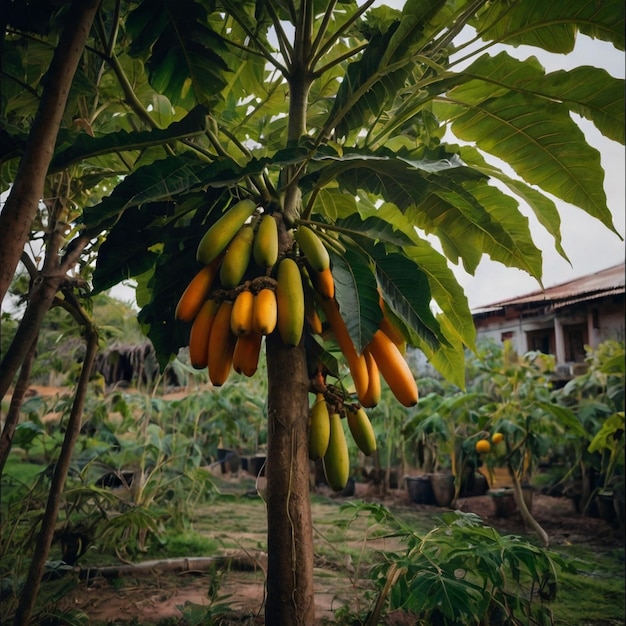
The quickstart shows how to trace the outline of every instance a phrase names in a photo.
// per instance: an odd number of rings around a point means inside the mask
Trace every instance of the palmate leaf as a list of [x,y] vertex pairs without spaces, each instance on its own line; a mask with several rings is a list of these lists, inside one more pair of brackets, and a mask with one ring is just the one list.
[[541,253],[532,241],[527,218],[519,212],[517,202],[495,187],[482,183],[468,183],[461,188],[450,184],[445,188],[437,190],[419,205],[408,210],[407,215],[420,228],[439,237],[447,257],[455,263],[460,257],[468,274],[474,272],[483,254],[488,254],[493,260],[522,269],[538,279],[542,273]]
[[504,51],[495,56],[483,55],[471,64],[461,75],[464,79],[469,78],[470,82],[458,87],[454,92],[464,102],[468,105],[478,104],[488,97],[493,98],[511,91],[517,91],[521,93],[531,93],[550,101],[560,102],[571,111],[591,120],[601,133],[613,140],[624,144],[624,80],[612,77],[606,70],[589,66],[578,67],[568,71],[560,70],[546,74],[543,68],[536,59],[532,58],[521,61],[512,57]]
[[[336,96],[329,118],[334,121],[333,126],[338,137],[345,137],[352,130],[367,126],[372,116],[376,117],[381,111],[385,110],[402,88],[412,69],[414,53],[428,40],[425,34],[426,21],[444,4],[443,0],[429,0],[420,2],[407,2],[401,17],[384,30],[371,35],[366,50],[358,60],[350,64]],[[430,36],[431,30],[427,28],[426,33]]]
[[462,140],[475,143],[479,148],[507,162],[524,180],[565,201],[579,207],[615,231],[603,188],[597,183],[604,178],[599,152],[587,144],[581,130],[570,117],[568,110],[556,103],[546,101],[531,94],[508,93],[492,98],[485,86],[485,100],[476,104],[474,92],[471,106],[459,105],[464,93],[453,90],[448,95],[450,99],[449,104],[439,107],[438,114],[452,121],[452,132]]
[[564,259],[569,260],[567,255],[562,246],[562,240],[560,228],[561,224],[561,219],[555,203],[548,197],[521,180],[510,177],[501,170],[488,164],[481,153],[472,146],[459,146],[459,154],[463,160],[485,174],[503,183],[533,211],[538,221],[554,239],[555,249]]
[[67,167],[73,163],[114,152],[145,149],[150,146],[163,145],[171,141],[192,137],[205,132],[206,128],[206,117],[209,111],[203,106],[198,106],[179,121],[171,124],[168,128],[161,130],[141,131],[129,132],[124,130],[113,132],[97,137],[92,137],[84,133],[72,137],[71,146],[56,153],[51,162],[50,171],[58,171]]
[[142,3],[126,17],[126,28],[132,38],[130,55],[141,56],[150,49],[151,54],[146,66],[149,72],[150,82],[155,90],[167,95],[172,103],[190,109],[197,103],[205,104],[215,100],[226,83],[224,75],[229,70],[223,59],[226,48],[223,39],[212,30],[207,21],[207,14],[201,4],[190,0],[157,0]]
[[[181,263],[185,267],[195,268],[195,253],[199,240],[205,229],[202,224],[208,214],[214,221],[229,198],[228,193],[224,198],[221,191],[210,190],[206,193],[191,194],[186,198],[180,196],[176,204],[169,202],[148,203],[137,207],[130,208],[121,215],[100,248],[93,278],[93,288],[96,293],[103,291],[126,279],[138,276],[151,268],[160,254],[163,244],[171,240],[177,244],[179,248],[175,264]],[[189,214],[193,215],[191,219],[184,218]]]
[[[302,180],[303,184],[322,188],[328,185],[338,183],[341,189],[356,196],[363,190],[392,202],[402,210],[422,201],[431,191],[431,183],[446,172],[454,171],[457,185],[465,180],[480,179],[483,175],[463,165],[456,155],[440,151],[422,158],[411,159],[410,155],[402,156],[382,150],[376,153],[361,151],[348,152],[340,157],[334,157],[326,154],[314,156],[314,160],[320,167]],[[443,179],[439,185],[446,185]]]
[[384,299],[395,315],[420,336],[421,340],[435,348],[442,342],[446,341],[439,328],[438,323],[431,309],[432,298],[428,279],[419,266],[402,254],[388,254],[382,246],[374,246],[373,255],[376,265],[376,277]]
[[[268,163],[268,159],[260,160],[253,159],[243,167],[228,157],[219,158],[208,164],[200,160],[190,152],[163,159],[137,169],[120,183],[111,195],[95,206],[86,208],[83,213],[82,220],[91,231],[97,232],[111,226],[126,209],[141,204],[172,199],[179,195],[208,188],[222,188],[235,186],[246,176],[260,174]],[[293,152],[283,150],[282,156],[289,161]]]
[[[451,334],[467,346],[472,347],[475,341],[475,327],[466,297],[443,255],[434,249],[430,243],[418,235],[412,222],[393,204],[385,203],[378,207],[359,202],[358,209],[364,224],[369,224],[369,220],[373,217],[391,226],[396,232],[395,237],[406,237],[411,243],[398,247],[395,241],[385,236],[386,230],[375,233],[384,245],[387,253],[402,253],[427,276],[431,296],[443,313],[450,321]],[[355,238],[362,234],[357,220],[351,220],[350,237]],[[409,319],[403,319],[403,323],[410,327]],[[385,253],[381,251],[381,256]]]
[[[591,3],[586,0],[570,0],[566,2],[546,2],[542,0],[525,0],[524,2],[502,3],[488,3],[477,19],[470,21],[471,25],[478,27],[483,39],[487,40],[491,39],[511,45],[528,45],[537,46],[552,52],[566,54],[573,50],[577,31],[613,43],[619,50],[624,50],[624,6],[622,0],[607,0],[600,3]],[[616,16],[621,16],[621,21],[615,20]]]
[[382,317],[382,313],[379,306],[379,297],[376,280],[367,259],[349,248],[342,256],[330,250],[333,277],[335,282],[335,291],[339,309],[357,351],[361,352],[371,339]]

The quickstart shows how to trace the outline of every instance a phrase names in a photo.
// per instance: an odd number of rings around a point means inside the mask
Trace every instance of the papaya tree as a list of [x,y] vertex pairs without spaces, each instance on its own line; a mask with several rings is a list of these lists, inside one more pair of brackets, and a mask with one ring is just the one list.
[[[311,624],[314,618],[313,549],[309,497],[309,392],[321,394],[333,418],[349,407],[375,405],[380,374],[403,406],[417,402],[417,384],[408,374],[399,344],[421,351],[450,381],[462,386],[465,347],[474,348],[474,328],[467,300],[449,265],[460,264],[472,275],[483,256],[541,279],[542,260],[521,207],[529,207],[564,258],[556,198],[578,207],[615,232],[605,195],[599,153],[588,144],[572,113],[588,119],[610,140],[624,143],[623,82],[591,66],[547,73],[535,57],[518,61],[509,49],[522,44],[562,55],[571,51],[579,34],[600,39],[624,50],[623,3],[611,0],[598,4],[471,0],[409,0],[400,9],[368,2],[293,0],[263,2],[174,0],[116,2],[105,0],[99,7],[86,54],[96,81],[73,84],[84,99],[91,92],[90,115],[67,121],[48,170],[70,172],[85,185],[87,169],[97,194],[84,193],[63,251],[91,245],[98,258],[90,285],[98,293],[132,276],[136,280],[140,322],[165,366],[183,347],[196,348],[194,325],[203,310],[207,359],[210,378],[216,388],[228,382],[237,342],[225,322],[242,292],[275,292],[277,329],[264,335],[268,382],[267,514],[268,518],[267,623]],[[185,315],[179,303],[190,281],[202,272],[214,274],[201,299],[214,304]],[[251,250],[266,215],[276,223],[276,251],[267,257]],[[219,322],[220,333],[205,331]],[[247,354],[259,355],[257,342]]]

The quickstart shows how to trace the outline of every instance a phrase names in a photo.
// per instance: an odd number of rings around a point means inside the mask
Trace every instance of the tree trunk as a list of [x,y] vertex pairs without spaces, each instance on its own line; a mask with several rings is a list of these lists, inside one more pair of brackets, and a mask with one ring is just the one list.
[[31,225],[43,195],[44,185],[70,89],[99,4],[99,0],[75,0],[68,12],[66,25],[45,78],[45,86],[39,108],[31,129],[15,180],[0,216],[0,303],[5,298],[24,246],[28,239]]
[[22,405],[24,397],[29,385],[32,366],[35,355],[38,335],[36,333],[29,350],[22,364],[19,376],[12,395],[10,405],[0,437],[0,477],[1,477],[11,449],[13,437],[19,420],[20,409]]
[[39,590],[45,566],[53,539],[55,527],[61,502],[62,493],[68,473],[75,444],[80,433],[82,418],[88,387],[98,347],[98,336],[92,325],[86,327],[87,347],[62,446],[58,460],[55,466],[47,502],[32,559],[14,619],[14,626],[28,626]]
[[308,428],[308,378],[303,344],[295,348],[285,347],[275,333],[267,337],[268,391],[268,447],[266,471],[267,486],[268,544],[267,593],[264,622],[268,625],[312,625],[315,617],[313,578],[313,541],[309,489]]
[[524,499],[521,483],[517,473],[509,462],[508,466],[509,472],[512,480],[514,495],[520,514],[525,525],[536,533],[542,542],[543,547],[548,548],[549,546],[549,536],[540,524],[535,519],[529,511]]

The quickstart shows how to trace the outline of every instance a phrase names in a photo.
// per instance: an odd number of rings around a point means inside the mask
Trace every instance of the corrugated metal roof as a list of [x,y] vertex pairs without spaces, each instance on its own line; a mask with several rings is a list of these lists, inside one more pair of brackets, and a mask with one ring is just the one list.
[[623,294],[625,290],[625,262],[603,270],[575,279],[524,295],[497,302],[475,309],[472,314],[484,314],[497,311],[509,306],[521,305],[535,303],[559,303],[555,306],[562,306],[567,303],[571,303],[587,299],[592,299],[606,295]]

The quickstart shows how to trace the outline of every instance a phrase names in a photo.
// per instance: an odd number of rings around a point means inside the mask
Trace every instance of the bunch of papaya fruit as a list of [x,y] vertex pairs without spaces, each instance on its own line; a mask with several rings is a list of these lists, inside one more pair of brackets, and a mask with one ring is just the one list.
[[334,491],[340,491],[346,486],[350,472],[349,452],[342,420],[342,412],[346,419],[349,430],[355,443],[361,452],[367,456],[373,454],[377,448],[376,437],[370,419],[362,406],[347,404],[343,404],[341,409],[334,403],[328,402],[324,394],[317,392],[310,411],[309,424],[309,457],[313,460],[321,459],[327,483]]
[[[399,402],[408,407],[415,405],[418,399],[417,384],[403,355],[404,338],[384,313],[378,329],[362,351],[357,350],[350,336],[337,300],[326,234],[313,223],[298,223],[292,228],[287,228],[279,211],[266,211],[250,198],[235,202],[204,234],[197,247],[196,256],[201,268],[189,283],[179,299],[175,314],[176,318],[190,324],[189,354],[192,367],[208,370],[209,378],[214,386],[223,386],[232,371],[251,377],[256,372],[264,336],[276,332],[285,346],[298,346],[305,331],[334,339],[344,356],[350,372],[359,406],[357,410],[377,406],[381,395],[381,377],[385,380]],[[326,453],[320,455],[328,466],[343,467],[343,445],[338,442],[342,415],[350,419],[350,411],[342,410],[329,413],[328,425],[331,435]],[[365,425],[355,439],[365,440],[362,430],[369,432]],[[384,303],[381,297],[380,306],[385,314]],[[338,485],[342,482],[338,477],[332,484]],[[364,424],[362,413],[357,420]],[[330,471],[340,477],[343,473]]]

